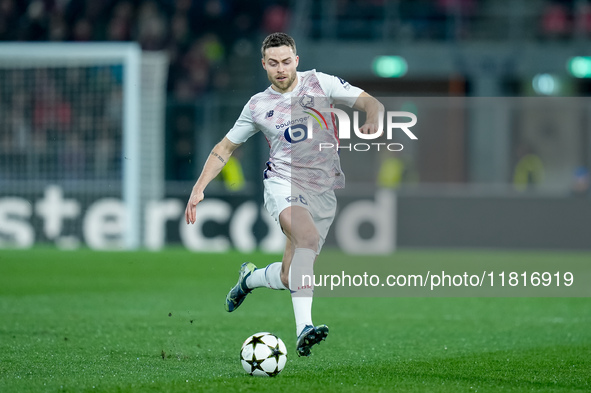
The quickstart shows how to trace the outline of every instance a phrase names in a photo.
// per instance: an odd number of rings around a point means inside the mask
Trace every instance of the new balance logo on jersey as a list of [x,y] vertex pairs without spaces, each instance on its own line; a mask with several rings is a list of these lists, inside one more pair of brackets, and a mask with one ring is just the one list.
[[346,90],[349,90],[351,86],[348,82],[343,79],[339,77],[336,78],[338,78],[340,82]]
[[269,118],[273,116],[274,114],[274,110],[269,110],[271,111],[267,112],[266,117]]

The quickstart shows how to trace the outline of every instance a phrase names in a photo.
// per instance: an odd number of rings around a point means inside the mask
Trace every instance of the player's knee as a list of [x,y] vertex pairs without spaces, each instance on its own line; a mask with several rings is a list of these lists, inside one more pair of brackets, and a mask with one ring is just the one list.
[[299,248],[304,248],[311,249],[315,251],[316,251],[318,246],[319,240],[319,236],[317,232],[315,231],[310,231],[301,235],[297,242],[296,247]]

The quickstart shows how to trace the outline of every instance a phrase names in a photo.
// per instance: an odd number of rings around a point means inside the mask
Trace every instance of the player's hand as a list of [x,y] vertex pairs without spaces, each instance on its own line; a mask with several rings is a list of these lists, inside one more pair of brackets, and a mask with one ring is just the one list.
[[204,193],[201,191],[193,189],[193,190],[187,204],[185,213],[186,223],[189,224],[189,223],[194,224],[196,219],[196,205],[204,199]]
[[374,123],[366,123],[358,129],[363,134],[373,134],[377,132],[378,132],[379,126],[378,124]]

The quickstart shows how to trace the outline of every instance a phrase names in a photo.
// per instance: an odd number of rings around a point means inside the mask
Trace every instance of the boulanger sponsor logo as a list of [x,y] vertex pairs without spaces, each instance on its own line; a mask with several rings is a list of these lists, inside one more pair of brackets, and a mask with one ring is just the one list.
[[293,119],[289,121],[284,122],[275,126],[277,130],[279,130],[285,127],[287,127],[291,126],[295,124],[301,124],[306,123],[306,121],[310,118],[308,117],[300,117],[302,118]]
[[308,135],[308,127],[302,124],[297,124],[287,128],[284,132],[284,136],[288,143],[296,143],[301,142],[307,139]]

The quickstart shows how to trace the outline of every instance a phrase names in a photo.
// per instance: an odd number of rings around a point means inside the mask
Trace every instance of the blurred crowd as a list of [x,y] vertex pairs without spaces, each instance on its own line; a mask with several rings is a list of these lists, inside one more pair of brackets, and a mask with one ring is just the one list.
[[24,180],[29,179],[75,180],[80,179],[112,179],[120,176],[122,107],[122,66],[70,67],[13,69],[0,69],[0,179]]
[[[164,50],[169,54],[171,63],[168,90],[172,97],[182,100],[190,100],[209,90],[223,89],[232,83],[232,74],[229,70],[228,61],[232,54],[256,53],[261,36],[271,32],[288,30],[290,18],[296,9],[297,2],[285,0],[5,0],[0,0],[0,41],[138,41],[144,50]],[[363,39],[460,39],[489,33],[491,26],[502,32],[509,29],[504,24],[519,7],[527,6],[528,11],[521,10],[520,31],[530,30],[539,38],[557,38],[570,37],[577,32],[584,34],[591,33],[591,6],[587,0],[530,0],[518,2],[482,0],[335,0],[309,2],[308,19],[297,27],[306,30],[310,38]]]
[[589,37],[591,33],[591,5],[588,0],[395,0],[335,0],[312,2],[311,18],[308,22],[311,37],[316,39],[377,40],[391,39],[399,41],[430,40],[495,40],[526,39],[530,40],[569,39],[579,36]]
[[251,39],[259,39],[260,34],[286,29],[289,16],[287,1],[253,0],[246,1],[234,0],[25,0],[0,0],[0,41],[137,41],[144,50],[163,50],[168,52],[171,65],[169,75],[168,91],[176,98],[183,100],[191,99],[210,89],[223,88],[228,84],[227,58],[232,53],[247,50],[259,50],[252,47]]

